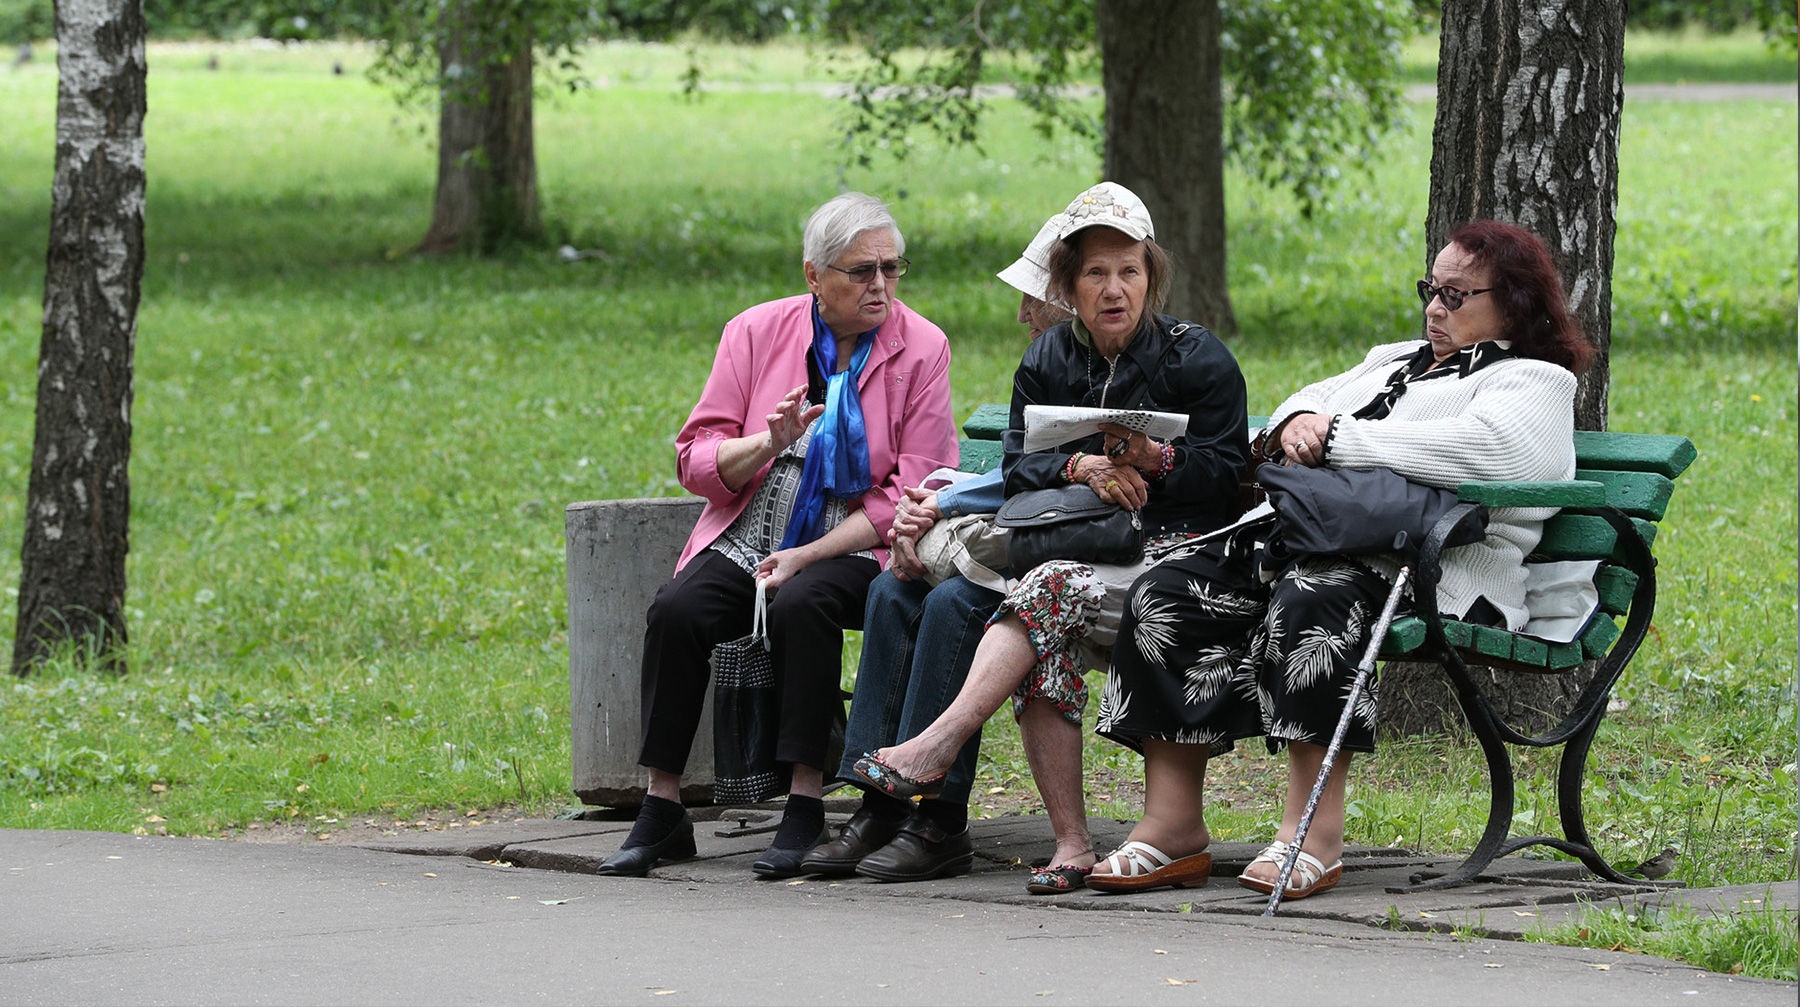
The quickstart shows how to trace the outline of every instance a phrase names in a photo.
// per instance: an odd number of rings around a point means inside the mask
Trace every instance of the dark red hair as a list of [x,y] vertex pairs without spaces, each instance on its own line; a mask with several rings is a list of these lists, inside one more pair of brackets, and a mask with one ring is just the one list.
[[1468,253],[1476,267],[1486,271],[1515,353],[1557,364],[1578,375],[1587,371],[1594,353],[1593,346],[1568,312],[1559,272],[1550,251],[1536,235],[1518,226],[1493,220],[1478,220],[1457,228],[1447,239]]

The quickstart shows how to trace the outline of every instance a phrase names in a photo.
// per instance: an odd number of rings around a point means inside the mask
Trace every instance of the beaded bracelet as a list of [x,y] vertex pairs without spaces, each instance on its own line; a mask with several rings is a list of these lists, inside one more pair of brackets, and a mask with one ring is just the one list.
[[1174,449],[1171,442],[1163,442],[1161,446],[1161,463],[1156,473],[1152,478],[1160,479],[1166,477],[1172,470],[1174,466]]
[[1078,463],[1087,453],[1078,451],[1071,455],[1063,470],[1062,474],[1066,481],[1073,484],[1079,480],[1076,474],[1076,467]]

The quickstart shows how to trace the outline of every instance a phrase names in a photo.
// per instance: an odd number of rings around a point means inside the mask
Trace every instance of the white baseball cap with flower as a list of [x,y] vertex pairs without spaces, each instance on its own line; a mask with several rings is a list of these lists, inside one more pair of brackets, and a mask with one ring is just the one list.
[[1091,226],[1110,226],[1137,240],[1154,239],[1154,225],[1142,201],[1126,187],[1113,182],[1102,182],[1082,192],[1062,211],[1049,218],[1042,226],[1020,257],[996,275],[1022,293],[1043,301],[1048,301],[1047,289],[1049,280],[1048,268],[1051,251],[1055,243]]

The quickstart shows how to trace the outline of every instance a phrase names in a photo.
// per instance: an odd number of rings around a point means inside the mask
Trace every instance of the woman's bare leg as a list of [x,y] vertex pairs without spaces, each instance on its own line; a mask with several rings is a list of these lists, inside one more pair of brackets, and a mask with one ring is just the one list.
[[1036,786],[1044,802],[1057,844],[1049,866],[1091,866],[1095,859],[1086,819],[1081,726],[1065,717],[1051,702],[1035,698],[1028,703],[1019,719],[1021,737]]
[[817,798],[822,797],[823,791],[822,785],[823,775],[821,768],[796,763],[791,765],[790,795]]
[[679,803],[681,799],[680,792],[681,776],[668,771],[651,768],[648,772],[647,793],[651,796]]
[[984,725],[1017,689],[1038,660],[1023,623],[1015,616],[1007,616],[989,628],[982,638],[969,673],[956,699],[932,724],[915,737],[893,747],[881,749],[878,754],[894,771],[914,779],[927,779],[942,773],[951,765],[964,742]]

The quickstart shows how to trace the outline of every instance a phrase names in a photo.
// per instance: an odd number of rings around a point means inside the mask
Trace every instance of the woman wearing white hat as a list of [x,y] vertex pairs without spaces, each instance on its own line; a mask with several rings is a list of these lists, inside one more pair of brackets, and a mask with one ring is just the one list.
[[[1048,868],[1035,872],[1027,889],[1045,894],[1082,886],[1096,859],[1087,832],[1082,786],[1080,720],[1087,698],[1084,671],[1106,668],[1128,590],[1145,569],[1190,549],[1188,542],[1237,518],[1240,485],[1249,463],[1244,381],[1231,353],[1206,328],[1157,313],[1169,284],[1169,259],[1155,242],[1152,219],[1137,196],[1116,183],[1101,183],[1078,196],[1063,213],[1047,264],[1049,296],[1073,306],[1077,318],[1052,328],[1031,345],[1015,375],[1003,466],[1007,495],[1077,483],[1088,484],[1100,498],[1139,513],[1145,537],[1144,557],[1137,563],[1113,565],[1054,559],[1026,572],[989,623],[963,689],[942,715],[912,739],[857,759],[853,770],[870,787],[902,799],[938,796],[960,748],[1010,696],[1024,736],[1034,776],[1057,838]],[[1165,443],[1117,426],[1043,451],[1023,452],[1026,405],[1094,406],[1182,413],[1189,419],[1186,433]],[[946,862],[968,847],[966,835],[940,842],[937,853]]]

